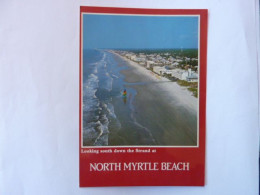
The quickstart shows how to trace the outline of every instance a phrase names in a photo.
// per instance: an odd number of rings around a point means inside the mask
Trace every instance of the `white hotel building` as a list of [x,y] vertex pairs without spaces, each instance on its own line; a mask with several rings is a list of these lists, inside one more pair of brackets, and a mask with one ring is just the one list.
[[179,69],[175,69],[169,70],[164,67],[164,66],[162,67],[158,66],[154,66],[153,69],[154,72],[160,75],[167,74],[168,74],[178,79],[183,80],[190,82],[196,82],[198,81],[198,77],[197,73],[196,73],[190,69],[186,70]]

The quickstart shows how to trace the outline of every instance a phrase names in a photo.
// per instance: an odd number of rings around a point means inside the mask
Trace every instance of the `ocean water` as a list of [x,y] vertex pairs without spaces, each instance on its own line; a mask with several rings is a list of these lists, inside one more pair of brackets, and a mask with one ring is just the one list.
[[[133,113],[133,106],[131,101],[134,97],[136,93],[134,89],[125,87],[124,76],[119,72],[122,70],[127,69],[123,62],[118,59],[116,61],[116,56],[109,52],[101,50],[84,50],[83,57],[83,146],[97,146],[116,145],[112,143],[115,142],[119,145],[130,144],[124,141],[121,143],[117,141],[113,141],[113,134],[116,135],[119,130],[123,128],[120,119],[122,116],[128,120],[132,120],[132,124],[136,122]],[[125,98],[121,95],[124,89],[126,89],[130,97],[131,98]],[[123,107],[123,109],[118,109],[116,114],[114,106],[115,104]]]
[[[82,105],[83,115],[83,146],[111,146],[160,145],[196,145],[196,136],[197,119],[196,115],[192,114],[181,106],[170,107],[168,102],[163,100],[163,91],[160,92],[160,82],[156,84],[148,80],[141,75],[136,74],[132,67],[128,65],[126,61],[114,54],[104,50],[83,50],[83,101]],[[127,90],[127,98],[122,96],[124,88]],[[127,83],[128,78],[132,79],[131,83]]]

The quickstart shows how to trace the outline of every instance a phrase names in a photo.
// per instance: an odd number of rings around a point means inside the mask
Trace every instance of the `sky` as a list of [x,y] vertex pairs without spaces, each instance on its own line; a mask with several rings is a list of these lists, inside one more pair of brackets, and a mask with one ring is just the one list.
[[86,49],[137,49],[151,49],[190,48],[198,48],[198,16],[140,16],[118,15],[105,15],[83,14],[83,48]]

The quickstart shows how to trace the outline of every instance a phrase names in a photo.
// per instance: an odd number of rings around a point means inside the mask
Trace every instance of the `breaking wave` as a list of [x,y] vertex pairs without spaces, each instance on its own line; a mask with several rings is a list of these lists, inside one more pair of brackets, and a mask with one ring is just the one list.
[[111,77],[107,70],[107,54],[104,52],[100,60],[93,63],[87,64],[88,68],[90,67],[91,72],[88,76],[86,81],[83,86],[83,135],[84,145],[104,146],[108,144],[108,138],[109,132],[108,127],[111,119],[117,120],[118,126],[122,126],[118,120],[114,112],[114,107],[109,101],[113,99],[102,99],[102,94],[102,90],[106,90],[108,94],[112,89],[113,81],[113,77]]

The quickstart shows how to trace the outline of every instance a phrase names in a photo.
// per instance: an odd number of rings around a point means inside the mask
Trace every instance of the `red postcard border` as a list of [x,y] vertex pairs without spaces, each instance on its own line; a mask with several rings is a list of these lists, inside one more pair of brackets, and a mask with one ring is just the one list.
[[[204,9],[156,9],[126,8],[104,7],[96,7],[80,6],[80,42],[79,46],[80,56],[79,63],[80,67],[79,82],[79,149],[80,187],[111,186],[205,186],[205,155],[206,133],[206,82],[207,46],[207,32],[208,10]],[[83,12],[92,13],[115,14],[127,14],[158,15],[200,15],[200,65],[199,98],[199,148],[181,148],[183,147],[177,148],[157,148],[157,154],[135,154],[134,158],[128,154],[104,154],[100,155],[90,154],[86,155],[81,153],[81,124],[82,112],[81,108],[82,94],[82,67],[81,60],[82,56],[81,52],[82,48],[81,32],[82,14]],[[190,161],[193,170],[188,172],[175,172],[174,174],[167,172],[106,172],[95,174],[88,171],[89,166],[86,166],[95,159],[98,162],[115,162],[119,161],[126,162],[131,161],[142,162],[157,159],[158,162],[163,162],[164,160],[179,161]],[[109,149],[109,146],[103,148]]]

